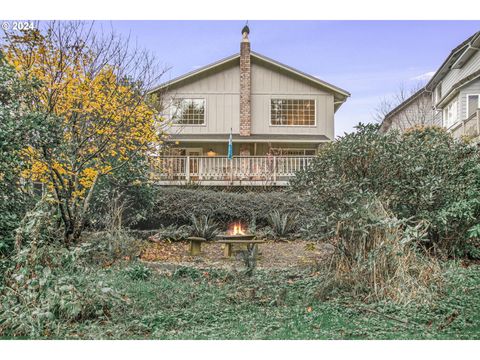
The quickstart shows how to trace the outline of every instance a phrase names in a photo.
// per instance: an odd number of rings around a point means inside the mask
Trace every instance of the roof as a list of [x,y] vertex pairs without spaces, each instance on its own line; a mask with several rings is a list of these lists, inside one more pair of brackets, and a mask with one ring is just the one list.
[[[382,129],[385,122],[388,126],[387,129],[391,124],[391,120],[389,124],[387,120],[403,109],[424,93],[433,91],[434,87],[443,79],[450,69],[464,64],[469,58],[476,49],[471,44],[477,41],[480,41],[480,30],[472,35],[452,50],[445,60],[426,85],[415,93],[410,97],[389,112],[384,118],[382,125]],[[453,86],[452,90],[459,87],[460,83],[466,79],[463,79]],[[473,74],[468,77],[469,79]],[[470,79],[465,82],[471,81]],[[464,83],[460,85],[466,84]]]
[[[303,135],[277,134],[252,134],[247,137],[236,134],[232,135],[234,141],[249,142],[297,142],[299,141],[307,143],[322,143],[330,140],[327,136],[323,135],[309,135],[311,134]],[[227,142],[230,135],[226,133],[224,134],[172,134],[169,140],[172,141],[207,142]]]
[[422,87],[422,88],[415,92],[415,93],[398,105],[388,113],[385,116],[382,122],[381,127],[382,131],[386,131],[391,125],[392,116],[399,112],[403,109],[409,105],[423,94],[427,92],[426,88]]
[[[264,62],[275,67],[295,75],[316,86],[327,90],[332,93],[343,103],[351,94],[347,91],[329,83],[318,78],[284,64],[260,54],[252,51],[251,56],[252,60],[256,61]],[[240,59],[240,54],[238,53],[225,58],[185,74],[163,83],[149,91],[153,92],[173,86],[188,80],[207,71],[215,69],[231,62],[235,62]]]

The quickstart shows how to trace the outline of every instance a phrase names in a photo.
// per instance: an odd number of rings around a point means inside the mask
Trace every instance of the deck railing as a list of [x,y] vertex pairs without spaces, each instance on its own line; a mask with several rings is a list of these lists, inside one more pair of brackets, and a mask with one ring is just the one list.
[[452,133],[453,137],[458,138],[466,137],[471,138],[477,138],[480,134],[480,110],[478,110],[466,119],[461,121],[456,124],[450,129]]
[[305,169],[310,162],[313,156],[235,156],[231,159],[225,156],[216,156],[212,157],[204,156],[165,156],[158,159],[156,166],[153,172],[153,178],[164,183],[192,182],[213,184],[217,183],[228,184],[239,182],[257,184],[266,184],[270,183],[275,184],[281,184],[285,183],[299,171]]

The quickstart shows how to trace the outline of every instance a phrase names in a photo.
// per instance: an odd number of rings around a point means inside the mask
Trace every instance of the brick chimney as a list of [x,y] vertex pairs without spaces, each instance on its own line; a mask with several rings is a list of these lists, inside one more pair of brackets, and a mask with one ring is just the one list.
[[251,136],[251,61],[250,54],[249,29],[246,25],[242,30],[242,39],[240,49],[240,130],[239,132],[240,136]]

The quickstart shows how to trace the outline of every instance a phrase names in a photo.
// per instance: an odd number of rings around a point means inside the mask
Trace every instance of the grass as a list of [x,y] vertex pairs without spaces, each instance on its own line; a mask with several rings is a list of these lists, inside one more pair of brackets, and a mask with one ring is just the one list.
[[441,294],[429,305],[400,305],[386,302],[366,304],[357,299],[343,296],[325,300],[317,292],[320,277],[307,273],[297,273],[286,271],[269,271],[259,272],[249,278],[242,275],[220,271],[204,272],[190,268],[181,268],[171,275],[162,275],[155,272],[144,279],[134,280],[120,268],[104,269],[104,280],[126,297],[129,303],[126,311],[113,312],[109,321],[74,323],[64,327],[62,338],[105,339],[109,338],[120,339],[476,339],[480,338],[480,266],[473,265],[465,269],[453,263],[446,272],[447,283]]

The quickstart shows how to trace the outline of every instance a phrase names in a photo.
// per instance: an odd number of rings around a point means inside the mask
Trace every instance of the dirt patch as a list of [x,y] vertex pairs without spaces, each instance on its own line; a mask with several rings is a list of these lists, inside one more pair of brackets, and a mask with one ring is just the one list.
[[[203,268],[211,267],[224,268],[242,268],[244,265],[241,252],[245,248],[240,245],[234,247],[234,255],[230,258],[225,258],[223,254],[223,245],[215,242],[210,242],[202,244],[202,251],[200,255],[194,256],[189,256],[189,242],[175,242],[163,241],[156,243],[149,243],[143,250],[140,256],[142,260],[150,262],[159,262],[172,264],[196,266]],[[300,240],[283,242],[269,241],[259,245],[259,252],[257,266],[259,269],[288,268],[301,267],[301,268],[313,266],[326,258],[332,253],[333,249],[331,245],[324,243],[317,243]]]

